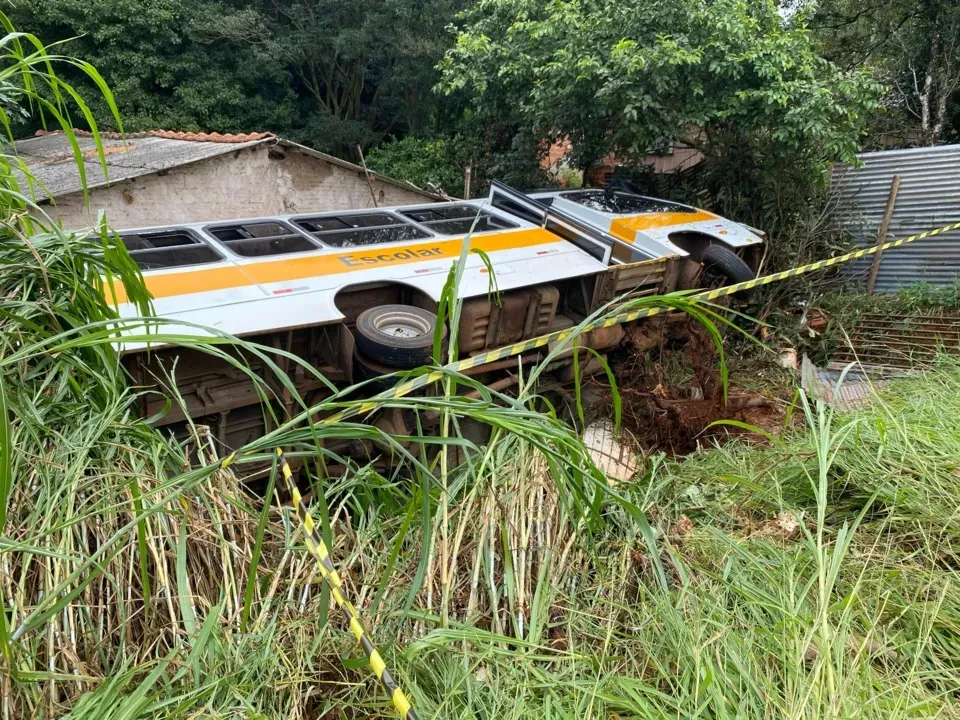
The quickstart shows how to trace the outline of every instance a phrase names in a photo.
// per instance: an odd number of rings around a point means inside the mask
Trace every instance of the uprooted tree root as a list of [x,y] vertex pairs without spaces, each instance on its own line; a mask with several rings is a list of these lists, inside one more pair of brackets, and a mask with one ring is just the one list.
[[[782,428],[785,416],[784,405],[778,398],[740,389],[733,385],[724,399],[718,351],[708,333],[700,324],[686,316],[665,316],[628,329],[626,338],[629,352],[616,363],[616,371],[623,403],[624,425],[641,443],[676,455],[692,452],[705,442],[731,435],[751,435],[759,439],[763,436],[731,425],[723,425],[722,421],[731,420],[775,434]],[[676,372],[678,365],[684,366],[685,372]]]

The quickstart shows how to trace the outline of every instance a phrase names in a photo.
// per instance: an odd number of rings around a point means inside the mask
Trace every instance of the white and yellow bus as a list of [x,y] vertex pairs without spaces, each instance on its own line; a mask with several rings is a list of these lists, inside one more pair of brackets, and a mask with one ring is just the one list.
[[[463,242],[486,253],[500,295],[491,298],[489,269],[480,254],[469,253],[458,289],[463,304],[457,338],[461,358],[572,326],[611,301],[697,286],[701,272],[735,283],[752,273],[763,238],[748,228],[700,210],[646,198],[620,189],[545,192],[526,195],[495,182],[488,198],[480,200],[256,218],[117,231],[142,271],[158,316],[173,324],[163,330],[182,334],[227,333],[295,354],[340,386],[431,363],[437,306],[452,263],[460,257]],[[155,385],[176,358],[177,390],[186,407],[174,407],[158,422],[165,424],[183,423],[186,414],[211,426],[227,448],[236,448],[265,431],[258,396],[245,374],[224,361],[197,351],[127,343],[123,348],[125,364],[139,384]],[[288,367],[291,380],[307,401],[329,391],[326,385],[296,367]],[[603,353],[621,342],[623,328],[591,333],[582,342]],[[496,383],[507,365],[501,362],[470,369],[485,382]],[[145,393],[140,408],[145,417],[157,414],[166,402],[161,393]],[[134,317],[138,310],[121,294],[116,298],[123,316]],[[570,360],[559,360],[556,369],[559,383]]]

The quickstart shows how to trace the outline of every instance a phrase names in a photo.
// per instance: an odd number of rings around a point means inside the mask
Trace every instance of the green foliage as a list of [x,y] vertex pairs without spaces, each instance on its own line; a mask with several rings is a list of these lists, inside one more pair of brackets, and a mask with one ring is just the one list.
[[427,138],[411,135],[407,137],[382,144],[372,150],[367,157],[368,165],[373,169],[391,177],[411,182],[422,188],[441,190],[454,197],[460,196],[463,191],[465,168],[471,165],[471,145],[458,138],[447,137]]
[[[91,84],[110,117],[122,129],[114,96],[96,68],[83,60],[53,53],[33,34],[17,31],[7,16],[0,12],[0,25],[6,33],[0,40],[0,123],[2,127],[0,164],[0,241],[18,244],[30,233],[49,230],[49,219],[34,200],[37,183],[28,166],[15,154],[8,153],[8,142],[13,142],[14,125],[24,119],[33,118],[46,127],[59,127],[66,137],[82,183],[86,180],[84,158],[73,128],[74,118],[80,119],[90,127],[97,157],[105,173],[106,165],[99,128],[89,102],[76,88],[64,79],[64,75],[77,75]],[[104,253],[108,258],[117,252],[124,272],[136,267],[108,238],[104,238]],[[88,266],[80,265],[78,278],[99,283],[99,274]],[[136,293],[137,302],[144,297],[144,293]]]
[[[259,5],[272,30],[266,44],[271,54],[291,69],[300,108],[316,118],[313,123],[343,126],[339,131],[345,141],[371,142],[384,136],[429,127],[437,101],[430,91],[436,79],[434,66],[446,47],[444,28],[460,6],[456,0],[426,0],[416,3],[399,0],[266,0]],[[312,132],[309,124],[303,129],[307,137],[322,143],[326,136]]]
[[513,122],[541,138],[568,138],[574,143],[573,162],[584,168],[612,152],[621,163],[638,162],[651,151],[679,141],[704,153],[692,194],[713,209],[776,234],[791,226],[814,196],[828,161],[854,159],[866,113],[877,106],[880,88],[863,70],[846,71],[823,59],[801,12],[786,20],[772,0],[751,3],[735,0],[701,3],[606,0],[590,4],[544,2],[540,0],[483,0],[464,14],[465,26],[442,62],[444,91],[467,93],[478,116]]
[[557,172],[557,181],[563,188],[579,188],[583,186],[583,172],[576,169],[568,165],[562,165]]
[[[448,387],[465,387],[476,396],[412,394],[374,401],[383,408],[449,416],[449,434],[416,438],[419,456],[467,454],[475,461],[436,468],[412,455],[401,439],[350,417],[369,412],[369,402],[352,388],[324,396],[308,409],[273,357],[295,364],[324,383],[317,371],[290,354],[228,337],[197,338],[166,332],[163,321],[131,320],[124,325],[128,342],[154,341],[224,358],[228,349],[252,354],[276,379],[269,381],[235,359],[265,400],[282,390],[304,409],[239,449],[228,473],[218,463],[190,462],[188,449],[148,427],[137,415],[137,392],[127,387],[113,351],[116,321],[104,298],[97,271],[125,272],[129,255],[100,256],[97,242],[58,235],[1,246],[0,404],[11,411],[0,440],[8,466],[0,476],[10,509],[0,552],[12,579],[13,632],[0,638],[14,667],[7,699],[16,716],[35,717],[48,702],[44,687],[56,686],[78,717],[187,717],[251,709],[251,716],[283,717],[324,686],[324,695],[349,704],[357,684],[330,680],[331,665],[339,675],[349,632],[326,624],[322,595],[312,592],[310,562],[305,562],[282,510],[257,510],[239,478],[252,463],[263,463],[278,445],[313,464],[335,459],[326,440],[348,437],[406,462],[406,472],[388,480],[369,467],[350,466],[338,477],[326,478],[322,489],[338,502],[333,517],[355,519],[358,528],[399,549],[405,539],[404,569],[419,556],[428,575],[390,593],[391,604],[425,594],[428,611],[437,567],[449,586],[448,563],[461,563],[456,526],[439,510],[468,497],[467,519],[471,503],[501,499],[504,481],[523,478],[516,459],[542,472],[536,484],[519,487],[513,497],[524,498],[535,488],[549,496],[550,527],[570,538],[587,538],[605,525],[604,502],[624,503],[594,464],[575,431],[554,414],[536,411],[536,378],[566,347],[559,342],[541,364],[527,369],[520,398],[495,393],[471,378],[447,372]],[[488,616],[498,613],[502,596],[522,605],[532,579],[519,567],[517,576],[489,577],[494,596],[479,605]],[[707,319],[711,311],[694,307],[684,298],[647,296],[619,308],[681,307]],[[500,533],[507,557],[524,542],[498,504],[490,531]],[[478,449],[460,428],[468,420],[490,426],[494,440]],[[384,588],[393,580],[394,565],[369,567],[362,577]],[[205,460],[213,439],[197,428],[190,441]],[[393,520],[419,516],[420,526],[404,521],[404,537],[392,537]],[[79,597],[110,597],[94,609],[75,607]],[[84,700],[87,681],[112,676]],[[154,672],[176,658],[176,673]],[[61,638],[67,645],[50,650],[47,637]],[[441,528],[436,547],[429,542],[433,526]],[[522,618],[514,624],[521,636],[528,626]],[[321,421],[340,411],[348,420]],[[347,550],[345,578],[355,556]],[[643,514],[631,507],[631,516],[640,524]],[[456,597],[444,591],[444,607]]]
[[[887,316],[954,316],[960,312],[960,280],[947,285],[935,286],[925,282],[918,282],[901,288],[895,293],[865,294],[859,282],[848,283],[848,286],[810,298],[801,309],[795,305],[782,305],[774,310],[769,320],[780,338],[793,345],[819,363],[825,363],[836,356],[837,351],[850,347],[850,336],[855,334],[864,314]],[[827,325],[818,333],[811,333],[806,326],[810,316],[822,314],[827,318]]]
[[[16,0],[12,16],[48,42],[71,39],[65,48],[98,67],[115,92],[128,129],[133,131],[161,128],[232,132],[289,127],[296,117],[294,97],[287,69],[264,49],[262,18],[252,10],[216,2],[189,2],[182,0],[88,2],[83,0]],[[109,126],[111,118],[101,103],[97,109],[97,117]]]
[[[369,597],[382,576],[386,590],[371,632],[422,717],[501,717],[520,720],[622,717],[922,718],[954,715],[960,683],[960,597],[954,579],[960,544],[956,515],[960,370],[949,364],[930,376],[900,382],[874,407],[847,417],[811,405],[798,409],[806,424],[770,445],[738,441],[676,461],[651,458],[645,476],[617,487],[635,506],[656,510],[658,543],[670,583],[665,591],[657,586],[650,558],[624,505],[604,503],[606,522],[589,547],[557,512],[552,473],[526,442],[508,442],[481,458],[475,475],[452,472],[449,514],[452,570],[447,577],[455,621],[445,628],[420,595],[413,612],[404,607],[406,587],[428,540],[408,525],[406,510],[389,504],[361,505],[372,475],[330,479],[325,486],[337,523],[333,552],[350,594]],[[144,514],[155,572],[168,572],[160,609],[145,623],[135,583],[130,596],[110,592],[109,577],[136,583],[133,529],[116,540],[125,549],[90,583],[140,642],[103,642],[99,650],[111,672],[85,684],[98,613],[62,612],[76,621],[79,654],[54,658],[79,674],[31,671],[32,683],[11,680],[12,700],[35,712],[46,705],[44,688],[52,684],[69,699],[57,714],[73,718],[289,717],[307,707],[320,716],[348,708],[388,718],[390,708],[357,660],[352,634],[339,621],[321,622],[323,604],[288,514],[271,511],[249,630],[238,631],[235,619],[258,514],[222,472],[191,484],[184,477],[152,478],[151,453],[135,451],[149,438],[114,437],[121,421],[81,449],[116,448],[112,461],[139,460],[136,469],[151,489]],[[65,495],[79,505],[73,522],[36,535],[61,539],[63,554],[122,519],[123,487],[95,453],[88,478],[69,476],[81,491]],[[176,600],[184,595],[176,564],[188,566],[198,625],[188,634]],[[65,473],[51,463],[41,464],[42,492]],[[88,459],[59,445],[41,456],[52,461]],[[37,633],[22,661],[43,659],[45,639]],[[396,484],[377,479],[382,496],[403,497]],[[49,618],[62,642],[65,619]],[[59,569],[69,561],[54,557],[49,566]],[[175,459],[175,447],[153,449]],[[67,513],[63,500],[50,513]],[[185,547],[177,543],[189,522]]]
[[[353,159],[356,143],[368,147],[385,136],[428,127],[434,119],[439,98],[430,91],[438,76],[434,68],[446,45],[444,27],[456,11],[455,0],[435,0],[414,4],[393,0],[386,2],[353,2],[346,0],[196,0],[173,0],[90,2],[83,0],[14,0],[15,19],[34,28],[47,42],[69,40],[68,50],[95,64],[116,90],[127,125],[132,131],[161,128],[230,132],[270,130]],[[106,122],[110,117],[100,106],[97,118]]]
[[462,197],[465,168],[472,167],[471,184],[471,197],[485,194],[491,180],[496,179],[518,188],[544,187],[552,183],[540,166],[537,145],[529,135],[514,135],[507,128],[492,122],[478,128],[477,123],[464,123],[468,127],[478,129],[475,134],[468,130],[454,135],[445,134],[429,137],[414,135],[384,143],[373,149],[366,159],[371,167],[391,177],[412,182],[420,187],[442,191],[453,197]]
[[476,151],[480,170],[477,174],[482,188],[491,180],[499,180],[519,189],[544,187],[554,184],[542,168],[540,160],[545,144],[540,136],[519,124],[515,124],[506,119],[473,117],[470,126],[477,128],[478,145]]
[[878,88],[865,73],[844,71],[822,59],[801,14],[786,21],[773,1],[750,3],[734,0],[707,3],[647,2],[548,3],[537,0],[482,0],[465,13],[466,26],[442,63],[444,90],[464,89],[473,97],[477,112],[515,117],[543,137],[569,137],[584,167],[611,151],[624,160],[639,159],[665,142],[683,139],[709,153],[719,138],[760,136],[784,151],[813,148],[824,158],[852,160],[864,111],[875,105]]

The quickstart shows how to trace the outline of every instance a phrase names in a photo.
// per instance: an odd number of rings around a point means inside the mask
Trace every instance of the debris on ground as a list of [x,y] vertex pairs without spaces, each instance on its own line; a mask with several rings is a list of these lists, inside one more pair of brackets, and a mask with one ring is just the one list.
[[591,424],[583,431],[582,440],[595,464],[611,480],[623,482],[633,478],[640,466],[639,458],[628,445],[620,440],[613,423],[607,420],[601,420]]
[[960,315],[950,312],[915,311],[907,313],[885,312],[862,312],[848,327],[843,341],[832,359],[843,364],[854,362],[867,368],[896,368],[907,369],[927,367],[935,363],[942,353],[956,353],[960,347]]
[[885,373],[881,371],[869,372],[858,366],[847,365],[839,363],[829,363],[826,368],[819,368],[804,354],[801,364],[801,387],[811,399],[818,400],[831,405],[839,411],[848,411],[857,409],[869,404],[876,396],[878,389],[882,387],[892,375],[889,371]]
[[774,538],[785,540],[798,540],[801,534],[800,522],[792,512],[786,510],[782,510],[772,519],[762,523],[757,533],[759,537]]
[[[697,321],[684,317],[669,317],[628,329],[626,339],[632,351],[618,361],[615,368],[623,406],[624,424],[643,447],[658,449],[673,455],[687,454],[718,438],[729,436],[752,436],[764,442],[764,433],[778,435],[784,426],[786,402],[775,393],[762,393],[732,384],[725,399],[719,369],[719,356],[713,339]],[[714,423],[725,420],[732,420],[761,429],[762,433],[752,433],[744,428]]]
[[693,522],[686,514],[681,514],[670,530],[670,536],[681,540],[690,536],[693,532],[695,527]]

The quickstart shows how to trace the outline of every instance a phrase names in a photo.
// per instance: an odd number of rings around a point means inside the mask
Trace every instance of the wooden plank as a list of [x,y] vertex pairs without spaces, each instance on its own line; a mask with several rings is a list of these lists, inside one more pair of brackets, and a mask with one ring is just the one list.
[[[894,175],[892,180],[886,208],[883,216],[876,243],[877,246],[881,245],[885,242],[890,222],[895,206],[901,179],[899,175]],[[866,293],[869,295],[873,293],[876,280],[882,255],[882,250],[877,250],[874,254],[871,266],[866,283]]]

